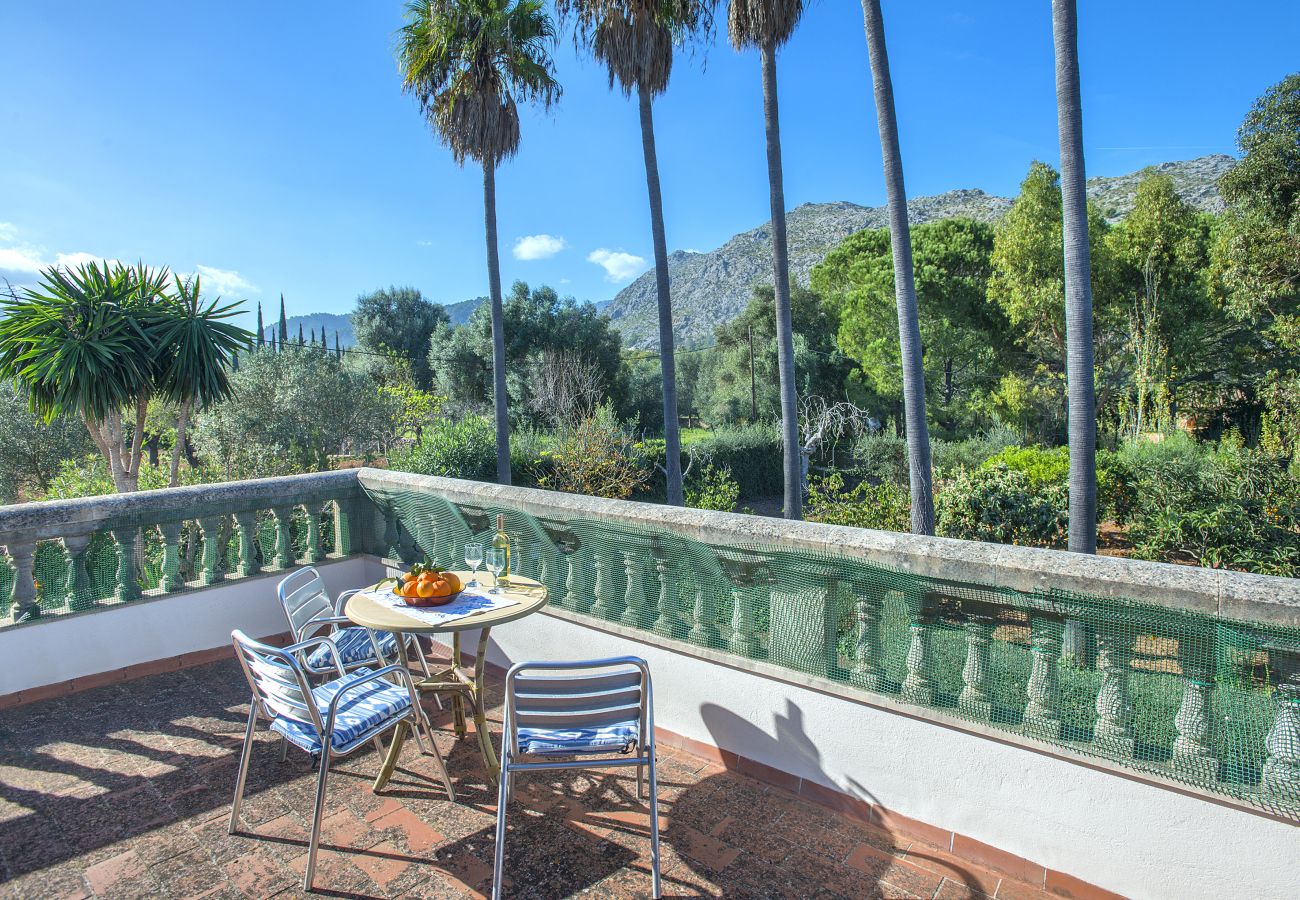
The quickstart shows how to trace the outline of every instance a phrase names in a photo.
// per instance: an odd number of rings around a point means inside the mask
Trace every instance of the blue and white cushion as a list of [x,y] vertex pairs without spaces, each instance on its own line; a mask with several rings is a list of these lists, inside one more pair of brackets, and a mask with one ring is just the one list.
[[588,728],[558,728],[518,727],[519,750],[528,754],[566,754],[632,752],[639,744],[640,726],[638,721],[634,720]]
[[[381,726],[409,711],[411,707],[410,693],[405,689],[383,680],[375,680],[349,691],[340,704],[336,713],[331,741],[334,751],[344,751],[360,743]],[[313,754],[321,752],[322,742],[314,724],[280,715],[269,726],[295,745]],[[330,703],[341,690],[373,671],[363,666],[347,675],[313,689],[312,696],[323,722],[327,723]]]
[[[360,627],[349,627],[336,631],[330,635],[338,648],[344,667],[377,662],[367,629]],[[307,658],[308,665],[314,669],[334,668],[333,655],[329,646],[321,643]],[[397,654],[396,638],[392,633],[380,632],[376,636],[381,652],[390,660],[395,659]]]

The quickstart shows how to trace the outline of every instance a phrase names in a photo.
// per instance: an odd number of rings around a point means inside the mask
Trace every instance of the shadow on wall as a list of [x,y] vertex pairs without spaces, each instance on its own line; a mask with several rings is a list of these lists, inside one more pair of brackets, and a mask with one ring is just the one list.
[[[832,776],[823,769],[817,742],[807,731],[802,709],[787,697],[784,712],[773,716],[772,734],[725,707],[706,702],[699,709],[714,746],[721,748],[727,773],[703,780],[681,794],[674,805],[673,814],[693,819],[692,804],[709,802],[710,780],[734,778],[733,771],[767,780],[760,770],[779,760],[781,773],[802,773],[802,781],[822,786],[831,785],[842,794],[859,801],[851,812],[827,809],[827,814],[862,823],[861,840],[845,861],[857,877],[850,893],[858,897],[872,894],[871,887],[908,889],[918,877],[934,879],[936,870],[979,895],[990,887],[946,853],[947,848],[935,848],[889,829],[882,818],[873,815],[869,823],[861,822],[869,804],[873,812],[884,808],[868,787],[850,776]],[[787,831],[780,819],[766,827],[778,837]],[[785,793],[783,788],[770,786],[766,789],[773,794]]]

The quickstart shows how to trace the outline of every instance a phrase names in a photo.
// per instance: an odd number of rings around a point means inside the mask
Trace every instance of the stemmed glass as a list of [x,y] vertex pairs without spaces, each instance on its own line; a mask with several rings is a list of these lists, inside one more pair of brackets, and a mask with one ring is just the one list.
[[504,550],[490,549],[486,551],[485,559],[488,569],[493,573],[494,579],[494,586],[490,589],[488,593],[493,594],[500,594],[499,579],[506,563],[506,554]]
[[471,579],[465,587],[475,587],[479,586],[476,578],[478,568],[483,564],[484,550],[483,544],[479,542],[466,543],[464,549],[464,557],[466,565],[471,567],[473,573]]

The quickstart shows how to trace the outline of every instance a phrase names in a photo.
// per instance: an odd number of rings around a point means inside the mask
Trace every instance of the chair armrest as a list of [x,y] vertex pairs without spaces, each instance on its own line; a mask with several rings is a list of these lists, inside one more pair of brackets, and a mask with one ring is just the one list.
[[361,592],[364,589],[351,589],[342,591],[335,602],[334,607],[336,615],[342,616],[347,601],[354,595]]
[[[323,644],[329,647],[331,651],[331,658],[340,677],[345,675],[346,671],[342,664],[341,655],[332,637],[322,635],[305,639],[284,647],[283,652],[294,655],[303,654],[305,650]],[[304,654],[302,665],[306,666]]]
[[334,722],[338,707],[344,696],[354,689],[364,684],[383,679],[390,674],[398,673],[405,683],[411,696],[413,704],[418,702],[411,677],[409,671],[397,664],[392,664],[381,668],[362,677],[352,681],[339,690],[332,699],[329,705],[326,726],[327,731],[332,732]]

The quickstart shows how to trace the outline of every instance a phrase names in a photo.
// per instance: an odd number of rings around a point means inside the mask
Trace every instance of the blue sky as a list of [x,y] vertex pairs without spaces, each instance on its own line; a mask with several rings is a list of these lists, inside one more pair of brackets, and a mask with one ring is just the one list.
[[[103,256],[203,272],[208,289],[274,306],[283,291],[290,313],[349,311],[358,293],[389,284],[413,284],[437,302],[454,302],[486,292],[480,170],[457,168],[400,89],[390,46],[402,12],[397,1],[195,4],[141,0],[116,5],[77,0],[57,5],[0,0],[0,112],[0,274],[21,283],[36,265]],[[1088,174],[1121,174],[1160,161],[1231,151],[1236,127],[1255,96],[1297,67],[1300,8],[1293,0],[1243,2],[1229,15],[1209,2],[1082,2],[1080,36]],[[1050,15],[1048,0],[973,3],[885,1],[884,6],[909,195],[918,196],[966,186],[1011,196],[1032,159],[1057,160]],[[554,50],[565,96],[552,113],[525,112],[521,152],[497,176],[503,279],[550,283],[582,300],[606,300],[642,270],[651,250],[636,106],[609,89],[602,69],[575,54],[567,33]],[[758,55],[737,54],[720,34],[705,54],[678,57],[670,90],[655,106],[669,248],[707,250],[768,218]],[[834,200],[885,202],[859,4],[850,0],[814,0],[801,28],[778,59],[787,205]]]

